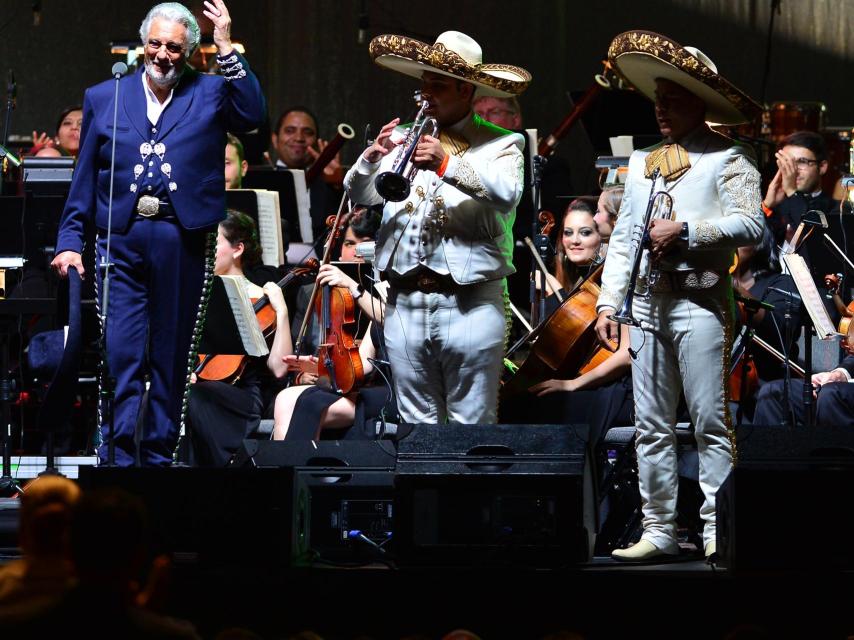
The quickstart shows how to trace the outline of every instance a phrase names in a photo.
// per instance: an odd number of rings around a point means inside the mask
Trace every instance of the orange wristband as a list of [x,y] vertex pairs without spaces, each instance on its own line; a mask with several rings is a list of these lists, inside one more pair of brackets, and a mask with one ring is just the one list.
[[773,214],[773,210],[766,206],[764,202],[764,200],[761,204],[762,211],[763,211],[766,217],[771,217]]
[[449,161],[450,155],[446,154],[440,166],[436,172],[436,175],[441,178],[444,174],[447,168]]

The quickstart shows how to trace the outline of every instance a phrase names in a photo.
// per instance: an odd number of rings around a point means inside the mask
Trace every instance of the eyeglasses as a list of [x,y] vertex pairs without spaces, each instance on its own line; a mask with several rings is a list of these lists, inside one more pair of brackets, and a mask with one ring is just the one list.
[[803,158],[798,158],[793,161],[798,167],[805,168],[817,165],[818,161],[813,159]]
[[515,115],[515,112],[511,110],[503,108],[496,107],[491,109],[483,111],[478,111],[478,114],[482,117],[488,120],[491,118],[499,117],[502,114]]
[[167,52],[171,54],[176,55],[180,54],[184,52],[184,47],[181,45],[176,43],[170,42],[164,44],[157,40],[148,40],[147,46],[151,49],[155,51],[159,51],[164,45],[167,51]]

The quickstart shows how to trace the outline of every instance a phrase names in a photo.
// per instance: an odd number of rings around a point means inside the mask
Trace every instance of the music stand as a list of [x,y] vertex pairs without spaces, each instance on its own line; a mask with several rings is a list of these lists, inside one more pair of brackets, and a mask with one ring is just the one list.
[[831,339],[839,335],[830,318],[807,265],[803,258],[799,254],[789,253],[782,256],[783,261],[792,277],[801,299],[801,303],[808,312],[802,315],[804,331],[804,382],[803,399],[807,426],[815,427],[815,403],[813,397],[814,388],[811,381],[812,373],[812,334],[817,335],[821,341]]

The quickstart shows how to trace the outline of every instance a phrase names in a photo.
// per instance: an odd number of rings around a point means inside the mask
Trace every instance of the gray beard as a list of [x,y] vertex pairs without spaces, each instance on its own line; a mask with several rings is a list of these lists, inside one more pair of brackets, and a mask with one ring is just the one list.
[[154,84],[161,88],[168,88],[173,86],[177,83],[179,76],[177,68],[173,65],[165,75],[160,75],[157,69],[153,63],[149,61],[145,61],[145,70],[148,77]]

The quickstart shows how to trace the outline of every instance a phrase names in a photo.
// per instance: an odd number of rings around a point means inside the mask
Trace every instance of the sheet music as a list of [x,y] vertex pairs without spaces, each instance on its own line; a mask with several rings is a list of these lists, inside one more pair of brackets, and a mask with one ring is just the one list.
[[279,195],[277,191],[260,190],[254,190],[257,198],[258,214],[258,225],[259,237],[262,250],[262,260],[263,264],[276,267],[285,263],[285,259],[281,225]]
[[255,357],[267,355],[269,351],[266,342],[258,324],[251,302],[244,286],[244,277],[226,275],[220,276],[230,303],[239,334],[247,354]]
[[804,260],[800,255],[792,253],[781,255],[782,259],[793,279],[797,289],[814,325],[817,336],[822,340],[830,339],[838,335],[834,325],[831,321],[823,301],[816,287],[809,270]]
[[308,189],[305,180],[305,172],[300,169],[287,169],[293,176],[295,196],[298,212],[298,218],[301,236],[304,242],[310,243],[314,242],[310,209],[310,198]]

